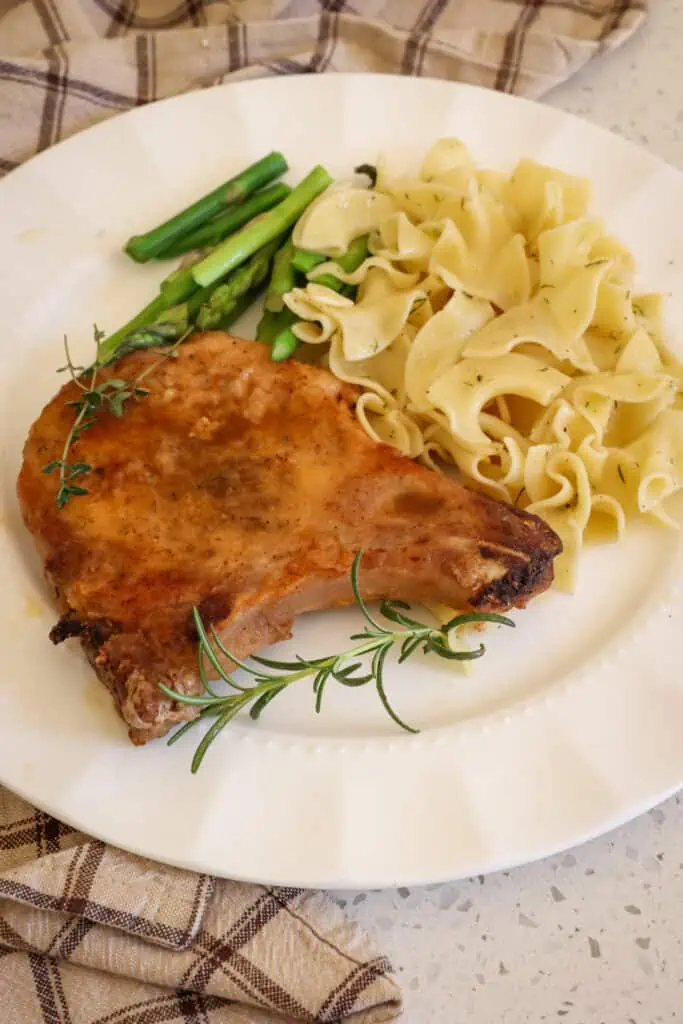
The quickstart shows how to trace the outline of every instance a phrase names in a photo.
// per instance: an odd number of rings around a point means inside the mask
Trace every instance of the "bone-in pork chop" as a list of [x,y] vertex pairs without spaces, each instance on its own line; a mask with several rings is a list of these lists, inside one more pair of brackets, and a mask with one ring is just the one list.
[[[481,610],[503,610],[524,604],[551,584],[553,558],[562,550],[557,536],[538,518],[470,490],[368,439],[353,415],[356,391],[324,370],[295,362],[273,364],[266,346],[211,332],[183,345],[144,380],[150,394],[128,402],[120,419],[105,411],[76,444],[71,457],[91,464],[87,496],[73,497],[61,511],[56,505],[57,474],[45,475],[43,466],[60,457],[75,411],[65,404],[79,395],[71,382],[46,406],[28,435],[18,489],[24,519],[39,548],[63,613],[52,639],[78,635],[99,676],[107,684],[136,744],[145,743],[194,713],[161,694],[159,680],[188,692],[199,691],[192,606],[217,629],[227,646],[242,657],[288,635],[299,612],[351,603],[349,573],[354,554],[362,547],[362,592],[368,600],[385,597],[433,601]],[[131,380],[159,357],[158,351],[129,354],[104,374]]]

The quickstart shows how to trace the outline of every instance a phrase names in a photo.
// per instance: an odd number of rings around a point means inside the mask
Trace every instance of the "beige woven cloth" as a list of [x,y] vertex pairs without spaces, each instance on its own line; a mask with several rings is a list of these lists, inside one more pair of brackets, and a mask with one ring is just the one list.
[[[388,964],[325,896],[222,881],[161,866],[108,847],[65,826],[0,789],[0,1020],[20,1024],[221,1024],[225,1022],[334,1021],[352,1019],[360,1024],[393,1020],[400,1010],[400,996]],[[593,56],[614,47],[634,31],[645,15],[643,0],[355,0],[128,0],[0,0],[0,174],[72,133],[128,108],[226,79],[304,72],[367,70],[446,77],[536,96],[568,77]]]
[[221,880],[155,864],[84,836],[30,806],[0,787],[0,1022],[6,1024],[214,1024],[354,1021],[358,1024],[377,1024],[395,1019],[401,1002],[386,957],[376,956],[365,939],[328,897],[291,888],[273,888]]
[[591,58],[620,44],[644,19],[646,0],[354,0],[84,0],[0,0],[0,172],[7,172],[24,159],[83,128],[128,108],[211,84],[221,78],[237,79],[286,73],[365,70],[434,76],[460,80],[536,97],[570,76]]

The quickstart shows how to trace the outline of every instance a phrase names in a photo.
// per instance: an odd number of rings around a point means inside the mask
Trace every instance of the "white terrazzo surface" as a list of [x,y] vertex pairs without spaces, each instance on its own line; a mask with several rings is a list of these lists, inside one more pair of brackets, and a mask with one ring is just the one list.
[[[374,937],[395,963],[406,995],[406,1020],[413,1024],[432,1022],[452,1024],[536,1024],[553,1021],[563,1024],[655,1024],[683,1020],[683,798],[677,796],[637,821],[567,854],[503,874],[422,889],[340,894],[337,899]],[[651,0],[652,11],[646,27],[619,52],[603,58],[547,98],[552,105],[579,115],[633,140],[683,170],[683,0]]]

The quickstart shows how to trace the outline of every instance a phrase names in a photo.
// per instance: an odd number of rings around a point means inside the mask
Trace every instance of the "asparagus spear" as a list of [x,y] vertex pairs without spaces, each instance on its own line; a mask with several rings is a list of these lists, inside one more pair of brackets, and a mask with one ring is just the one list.
[[293,226],[306,208],[331,182],[332,178],[323,167],[317,166],[281,203],[228,238],[205,258],[190,268],[195,281],[204,287],[228,273],[244,262],[258,249]]
[[180,256],[190,251],[214,246],[247,223],[257,215],[266,211],[276,205],[290,193],[291,189],[283,183],[277,183],[250,196],[243,202],[230,208],[224,213],[179,239],[161,252],[158,258],[165,259]]
[[[211,296],[221,285],[217,284],[198,290],[185,301],[162,311],[158,318],[146,325],[133,330],[117,343],[115,348],[109,344],[111,338],[101,345],[99,351],[100,362],[104,365],[136,350],[175,343],[195,324],[198,313]],[[254,302],[262,288],[267,272],[266,263],[262,279],[247,291],[236,294],[222,303],[216,323],[210,325],[225,330]]]
[[198,291],[198,287],[190,272],[190,268],[172,272],[160,285],[160,293],[137,314],[130,320],[106,339],[102,344],[100,350],[105,360],[111,357],[121,343],[132,333],[159,320],[168,310],[186,301],[194,293]]
[[183,335],[181,316],[173,317],[166,321],[145,326],[134,330],[119,343],[115,351],[110,351],[103,356],[101,347],[98,358],[100,365],[108,365],[133,352],[147,348],[156,348],[165,344],[171,344]]
[[256,334],[256,340],[263,342],[272,346],[277,336],[297,322],[298,319],[294,313],[285,306],[281,311],[277,312],[265,310],[257,327]]
[[280,314],[264,309],[262,316],[256,328],[256,340],[270,345],[274,340],[275,336],[279,329],[279,318]]
[[189,294],[186,286],[184,292],[181,286],[188,279],[180,280],[181,271],[178,275],[179,284],[174,287],[168,285],[168,277],[162,284],[162,288],[167,287],[133,319],[101,343],[99,350],[100,361],[106,363],[131,351],[160,344],[160,340],[169,343],[176,341],[196,319],[197,314],[201,307],[218,287],[218,283],[203,289],[194,286],[194,291]]
[[277,362],[287,360],[295,351],[299,343],[290,326],[281,331],[277,335],[272,343],[271,352],[271,360]]
[[268,276],[273,258],[281,241],[280,236],[261,248],[245,263],[239,267],[221,284],[202,289],[211,293],[206,302],[201,303],[196,320],[199,329],[213,329],[218,327],[223,320],[226,309],[230,309],[234,300],[265,282]]
[[262,290],[262,285],[257,285],[256,287],[245,293],[232,299],[223,309],[222,316],[217,326],[222,330],[227,330],[254,302]]
[[363,262],[369,256],[368,239],[368,235],[363,235],[354,239],[345,253],[333,260],[345,273],[353,273]]
[[164,278],[160,284],[160,292],[165,298],[169,307],[183,301],[191,296],[197,289],[197,285],[191,273],[191,267],[181,267],[172,272]]
[[293,354],[297,347],[298,340],[291,329],[298,319],[288,307],[284,307],[280,312],[265,310],[257,328],[256,339],[271,345],[271,357],[273,361],[283,361]]
[[132,236],[125,245],[125,253],[138,262],[145,262],[159,255],[165,249],[209,220],[229,205],[240,202],[249,195],[286,171],[288,166],[281,152],[272,152],[266,156],[160,225],[141,235]]
[[157,318],[153,326],[172,324],[176,324],[178,328],[178,337],[199,320],[198,316],[209,303],[214,294],[221,286],[219,282],[205,288],[198,288],[184,301],[169,308]]
[[[207,290],[199,287],[194,279],[191,266],[172,271],[160,284],[160,293],[137,314],[130,320],[106,339],[101,346],[102,358],[106,361],[131,334],[147,326],[167,320],[170,310],[175,310],[188,300],[193,299],[192,314],[196,314],[220,281],[218,277]],[[264,273],[268,274],[269,260],[264,266]],[[214,327],[218,321],[214,319],[210,325]],[[274,240],[275,246],[280,240],[279,238]],[[210,326],[208,321],[203,327]]]
[[354,286],[348,285],[332,274],[324,274],[317,278],[313,279],[312,283],[320,284],[330,289],[347,297],[351,297],[355,294],[356,290]]
[[104,362],[109,359],[128,336],[152,323],[169,308],[169,304],[164,300],[163,295],[158,295],[122,327],[104,340],[100,347],[100,357]]
[[340,256],[333,258],[317,252],[296,247],[292,259],[293,267],[302,273],[307,274],[322,263],[332,259],[339,267],[347,273],[351,273],[360,266],[364,259],[369,255],[368,242],[368,235],[362,235],[352,241],[347,251]]
[[308,250],[295,247],[292,259],[292,263],[294,268],[304,274],[308,274],[308,272],[320,264],[326,261],[329,257],[319,253]]
[[298,340],[291,329],[297,318],[292,311],[285,307],[279,312],[275,312],[265,309],[257,328],[255,339],[271,346],[271,360],[276,361],[282,361],[293,354],[298,344]]
[[[294,354],[299,341],[291,328],[296,321],[296,316],[287,308],[272,319],[267,319],[268,308],[257,330],[257,339],[268,341],[271,345],[271,357],[273,361],[284,361]],[[367,236],[361,236],[353,241],[346,253],[334,260],[340,268],[346,272],[350,273],[357,269],[369,254]],[[326,256],[306,250],[295,249],[291,260],[290,267],[307,272],[326,260]],[[313,279],[317,282],[344,294],[354,292],[352,288],[333,275],[326,274]]]
[[[368,242],[368,235],[363,235],[353,240],[348,250],[334,261],[341,269],[348,273],[354,272],[369,255]],[[325,255],[308,250],[296,248],[292,260],[294,268],[308,275],[313,269],[330,258]],[[314,282],[346,295],[353,293],[353,288],[346,285],[333,274],[324,274],[310,279]]]
[[[357,269],[369,255],[368,242],[368,235],[357,237],[346,252],[339,257],[335,258],[334,262],[346,273],[351,273]],[[310,279],[315,283],[320,284],[337,292],[343,292],[347,286],[333,274],[327,273]],[[321,262],[318,260],[310,268],[311,270]],[[311,253],[310,257],[319,255]]]
[[290,236],[277,251],[274,259],[272,272],[264,302],[265,309],[274,312],[278,312],[284,308],[283,295],[294,287],[296,283],[296,274],[292,262],[292,258],[294,251],[294,246]]

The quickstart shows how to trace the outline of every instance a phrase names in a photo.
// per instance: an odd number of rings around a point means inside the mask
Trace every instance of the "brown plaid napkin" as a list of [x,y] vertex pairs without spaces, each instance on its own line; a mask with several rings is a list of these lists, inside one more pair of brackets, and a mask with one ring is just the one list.
[[6,1024],[214,1024],[354,1021],[358,1024],[375,1024],[395,1019],[400,1007],[399,989],[386,975],[392,969],[384,957],[374,955],[364,938],[328,897],[291,888],[274,888],[224,881],[156,864],[97,842],[31,807],[0,787],[0,1020]]
[[[0,788],[0,1020],[19,1024],[206,1024],[284,1021],[332,1022],[352,1018],[360,1024],[393,1020],[400,1009],[400,997],[385,957],[377,956],[331,901],[318,894],[222,881],[162,866],[108,847],[61,824]],[[569,77],[594,55],[615,47],[636,29],[644,17],[646,0],[361,0],[217,0],[0,0],[0,175],[40,150],[119,111],[221,80],[300,72],[367,70],[445,77],[536,96]]]
[[303,72],[365,70],[445,77],[536,97],[570,76],[594,55],[615,47],[633,32],[645,15],[646,0],[361,0],[147,0],[0,0],[0,173],[63,138],[113,114],[147,102],[211,84],[217,80]]

